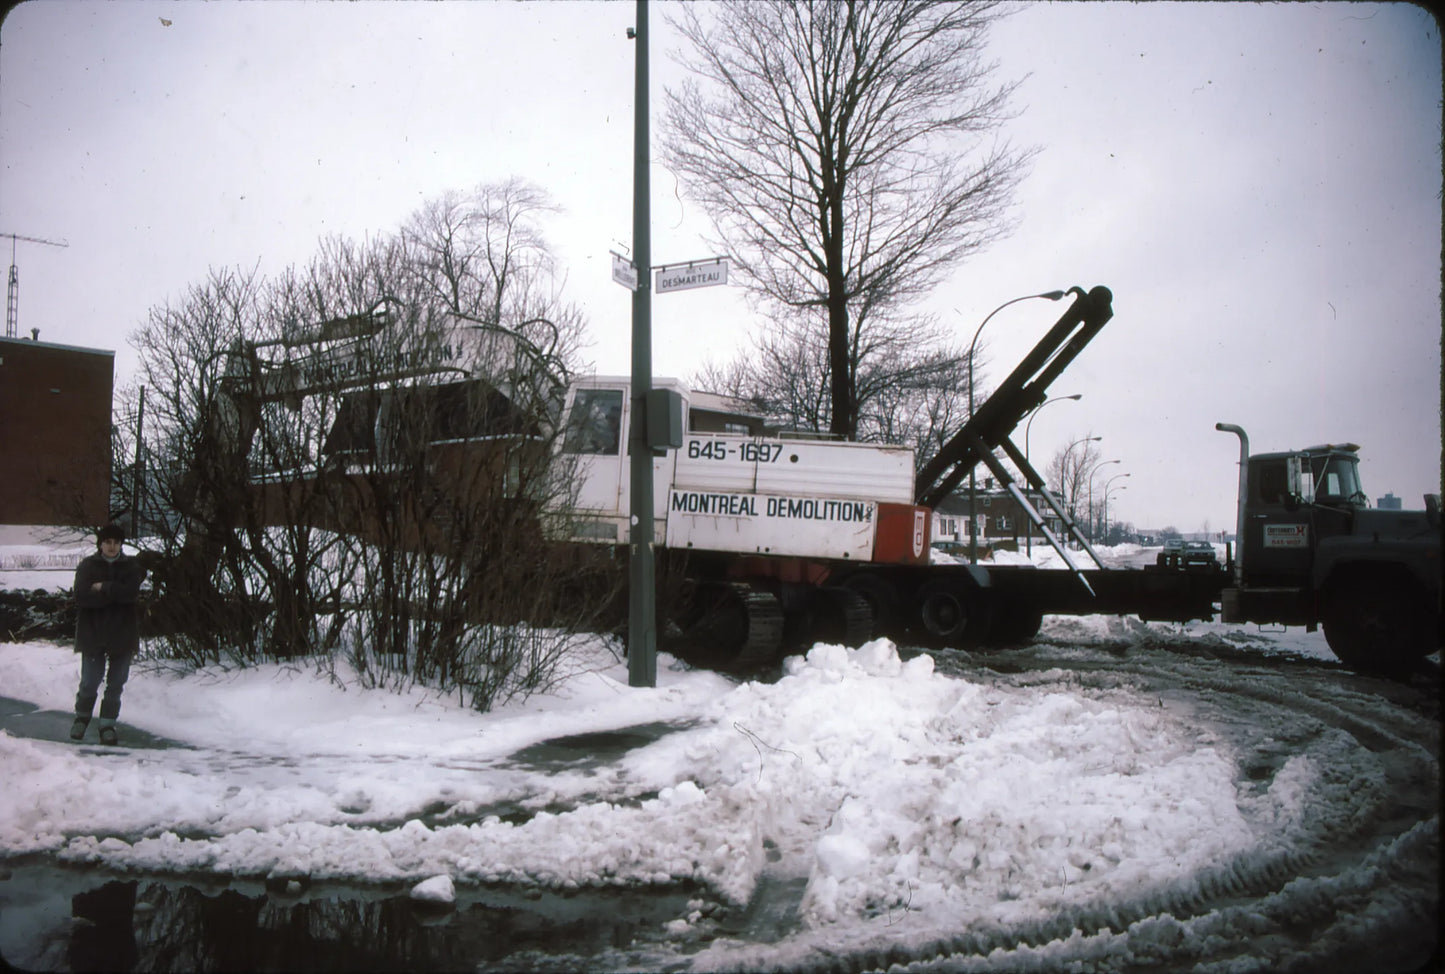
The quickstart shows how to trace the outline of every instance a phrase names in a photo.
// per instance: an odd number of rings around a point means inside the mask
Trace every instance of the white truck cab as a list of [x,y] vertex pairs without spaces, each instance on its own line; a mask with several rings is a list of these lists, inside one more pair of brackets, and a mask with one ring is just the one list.
[[[803,438],[768,430],[762,418],[747,412],[743,404],[715,394],[692,391],[676,380],[658,379],[653,386],[675,392],[682,402],[682,445],[653,458],[655,543],[672,548],[864,561],[879,560],[879,521],[907,521],[905,541],[885,543],[885,552],[901,546],[903,557],[885,560],[927,561],[927,513],[913,505],[913,451],[906,447],[829,440],[813,434]],[[629,379],[624,376],[593,376],[574,381],[567,394],[559,449],[576,463],[568,531],[573,540],[626,544],[630,494],[630,466],[627,455],[632,408]]]

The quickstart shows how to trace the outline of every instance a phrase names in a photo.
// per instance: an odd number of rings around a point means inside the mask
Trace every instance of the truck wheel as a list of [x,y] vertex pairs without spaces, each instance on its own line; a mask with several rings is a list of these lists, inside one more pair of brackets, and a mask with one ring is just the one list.
[[1419,600],[1409,588],[1381,579],[1353,579],[1348,583],[1336,585],[1331,590],[1322,612],[1323,629],[1330,648],[1341,661],[1352,668],[1365,671],[1385,671],[1400,668],[1432,652],[1424,614],[1419,609]]
[[915,617],[920,626],[922,637],[931,644],[953,646],[976,644],[982,641],[988,632],[989,622],[986,603],[979,593],[963,583],[947,579],[936,579],[925,584],[919,590]]

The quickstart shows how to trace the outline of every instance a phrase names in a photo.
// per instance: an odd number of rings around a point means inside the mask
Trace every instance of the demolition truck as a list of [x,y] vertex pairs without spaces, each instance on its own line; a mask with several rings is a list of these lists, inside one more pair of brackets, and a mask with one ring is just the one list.
[[[1360,487],[1357,446],[1346,443],[1251,456],[1243,428],[1219,423],[1240,442],[1237,542],[1225,562],[1176,560],[1138,568],[1106,568],[1078,525],[1011,438],[1019,424],[1044,402],[1050,385],[1112,317],[1112,294],[1103,286],[1068,291],[1071,303],[1036,346],[927,463],[917,469],[911,448],[844,441],[771,429],[737,401],[662,379],[645,399],[633,400],[627,377],[582,377],[566,382],[555,444],[575,472],[567,504],[537,526],[553,543],[601,546],[623,561],[628,552],[631,426],[640,422],[653,457],[655,538],[659,564],[684,592],[658,625],[664,648],[696,662],[724,669],[752,669],[819,640],[855,645],[880,634],[904,643],[957,647],[1015,643],[1035,636],[1045,614],[1119,614],[1160,621],[1212,620],[1323,627],[1331,649],[1347,664],[1361,668],[1399,668],[1440,648],[1440,519],[1438,495],[1427,495],[1423,511],[1370,510]],[[932,510],[981,464],[1012,497],[1067,567],[932,562]],[[253,401],[297,396],[299,386],[274,369],[260,380],[230,382],[232,396]],[[451,458],[486,449],[496,432],[450,429],[436,438]],[[497,395],[480,370],[444,385],[413,374],[408,381],[432,381],[435,393],[480,386]],[[381,470],[385,457],[353,454],[329,476],[345,478],[363,462]],[[379,420],[404,383],[365,397]]]

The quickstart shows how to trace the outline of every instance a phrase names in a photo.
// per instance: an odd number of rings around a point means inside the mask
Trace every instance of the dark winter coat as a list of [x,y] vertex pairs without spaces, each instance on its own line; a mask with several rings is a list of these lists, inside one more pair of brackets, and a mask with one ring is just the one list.
[[[139,647],[137,604],[140,588],[147,571],[132,557],[122,554],[112,563],[97,553],[83,559],[76,571],[73,590],[77,606],[75,649],[82,654],[133,655]],[[101,591],[92,591],[94,582],[102,582]]]

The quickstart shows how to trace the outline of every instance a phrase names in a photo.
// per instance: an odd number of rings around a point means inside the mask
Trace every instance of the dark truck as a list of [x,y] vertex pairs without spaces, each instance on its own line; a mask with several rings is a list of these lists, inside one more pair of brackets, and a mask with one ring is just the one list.
[[1223,621],[1302,625],[1312,631],[1321,623],[1331,649],[1344,663],[1363,670],[1397,667],[1430,654],[1441,646],[1440,496],[1427,493],[1423,512],[1370,509],[1360,484],[1358,446],[1352,443],[1326,444],[1295,451],[1250,455],[1247,434],[1237,425],[1219,423],[1216,429],[1237,434],[1241,445],[1236,556],[1230,581],[1220,592]]

